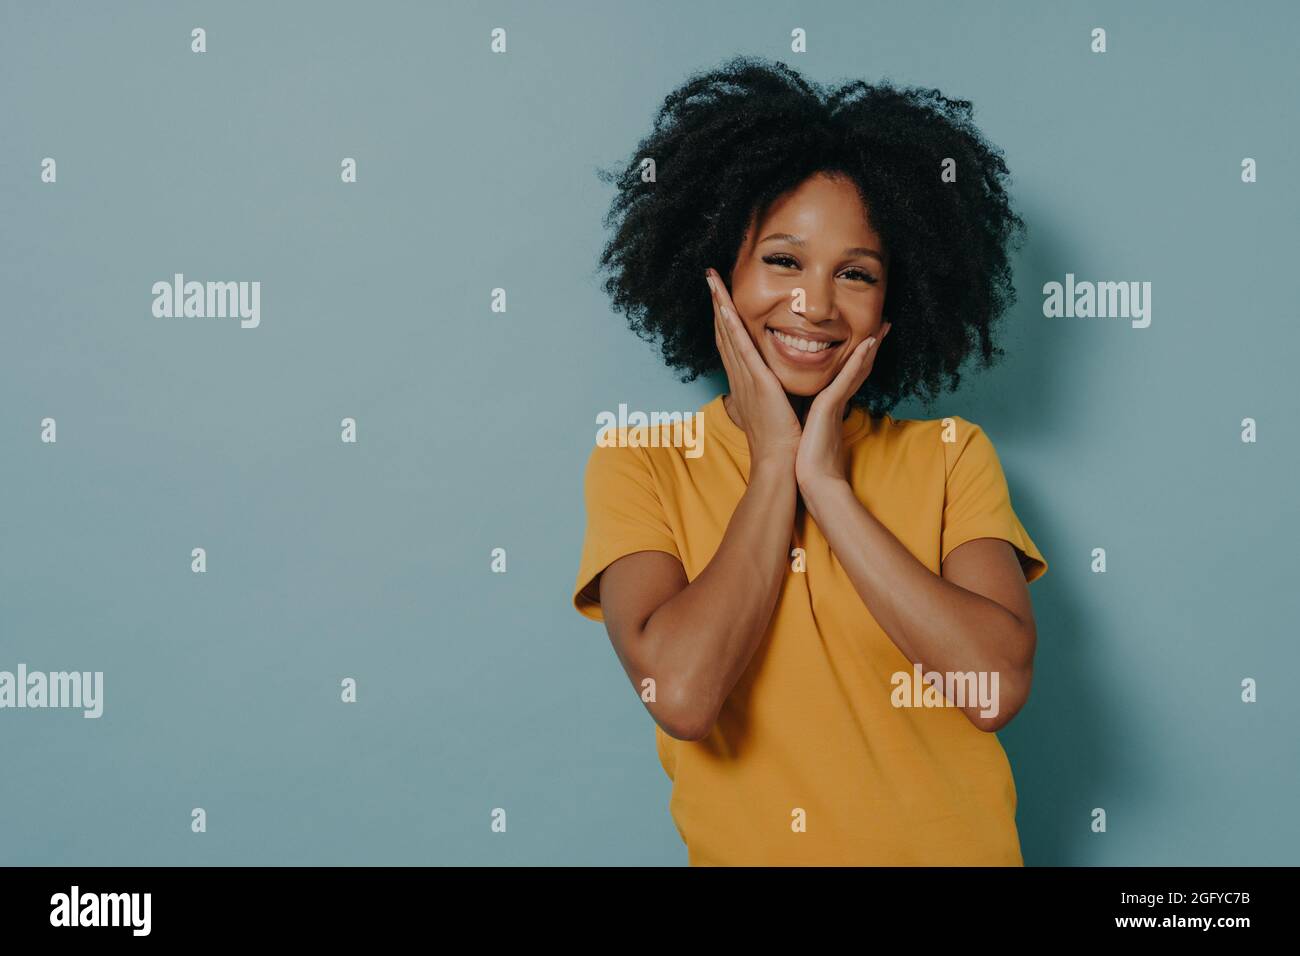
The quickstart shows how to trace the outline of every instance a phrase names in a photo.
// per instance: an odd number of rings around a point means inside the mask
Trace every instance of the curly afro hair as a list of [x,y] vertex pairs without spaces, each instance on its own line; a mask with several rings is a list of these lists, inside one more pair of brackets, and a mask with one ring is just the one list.
[[[618,189],[603,223],[615,231],[599,259],[606,292],[640,338],[659,344],[666,365],[681,372],[683,383],[723,369],[714,338],[711,300],[703,277],[706,266],[715,266],[728,279],[752,215],[762,218],[775,200],[819,171],[846,175],[856,184],[873,227],[884,242],[890,269],[883,317],[892,324],[889,349],[882,350],[872,372],[851,402],[878,416],[912,395],[931,403],[943,387],[958,388],[962,363],[977,348],[985,369],[1005,353],[992,342],[992,325],[1016,301],[1007,249],[1024,238],[1025,224],[1013,211],[1003,182],[1010,178],[1000,150],[985,141],[971,121],[971,102],[946,98],[937,90],[853,81],[831,88],[810,82],[782,63],[741,55],[713,70],[695,73],[665,99],[649,132],[623,168],[597,170],[600,180]],[[640,171],[643,158],[654,158],[657,182],[644,182]],[[943,182],[941,163],[955,162],[956,181]]]

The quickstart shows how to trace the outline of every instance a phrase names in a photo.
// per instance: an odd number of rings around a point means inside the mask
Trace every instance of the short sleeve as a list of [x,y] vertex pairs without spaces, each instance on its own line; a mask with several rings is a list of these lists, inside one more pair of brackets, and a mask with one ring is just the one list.
[[1008,487],[999,458],[991,441],[979,425],[957,417],[957,434],[955,442],[945,443],[947,474],[941,538],[941,562],[958,546],[975,538],[992,537],[1008,541],[1015,548],[1027,582],[1032,582],[1046,573],[1047,563],[1013,510]]
[[649,464],[640,448],[624,445],[598,446],[592,450],[585,472],[584,487],[586,526],[580,563],[573,599],[575,609],[592,620],[603,621],[603,613],[592,586],[600,574],[618,558],[640,551],[662,551],[680,559],[678,548],[665,514]]

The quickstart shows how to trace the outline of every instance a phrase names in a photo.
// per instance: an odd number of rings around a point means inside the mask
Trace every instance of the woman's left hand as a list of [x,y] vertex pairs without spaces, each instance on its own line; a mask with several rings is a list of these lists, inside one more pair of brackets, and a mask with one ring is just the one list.
[[801,493],[805,497],[828,484],[846,480],[846,463],[843,442],[843,419],[848,401],[858,390],[869,375],[881,344],[891,325],[885,322],[876,336],[868,338],[857,346],[833,381],[814,398],[805,421],[795,461],[796,477]]

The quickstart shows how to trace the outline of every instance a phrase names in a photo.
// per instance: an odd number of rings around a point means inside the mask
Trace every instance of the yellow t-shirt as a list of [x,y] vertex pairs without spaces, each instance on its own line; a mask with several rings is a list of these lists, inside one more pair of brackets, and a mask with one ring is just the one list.
[[[767,632],[707,737],[698,741],[677,741],[654,724],[659,760],[673,782],[670,811],[694,865],[1023,865],[1015,819],[1017,799],[1011,768],[996,735],[978,730],[959,707],[895,707],[893,675],[914,667],[875,621],[810,516],[798,509],[791,547],[806,552],[806,571],[788,570]],[[672,428],[657,433],[659,447],[594,447],[585,472],[587,528],[573,600],[577,610],[595,621],[604,618],[589,586],[616,558],[653,549],[675,555],[693,581],[713,557],[746,486],[750,460],[745,434],[728,416],[721,395],[704,405],[702,454],[671,445]],[[1044,574],[1048,566],[1012,509],[1006,480],[992,443],[979,426],[956,416],[941,420],[899,420],[854,409],[843,423],[851,484],[859,500],[933,573],[956,546],[981,536],[1008,540],[1016,549],[1028,582]],[[618,432],[621,441],[648,445],[652,432]]]

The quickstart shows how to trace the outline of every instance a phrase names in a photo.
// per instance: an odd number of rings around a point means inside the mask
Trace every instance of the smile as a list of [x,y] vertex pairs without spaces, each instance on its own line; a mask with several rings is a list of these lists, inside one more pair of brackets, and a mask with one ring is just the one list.
[[833,341],[815,340],[779,331],[770,327],[766,329],[773,339],[779,354],[788,359],[802,364],[819,363],[829,357],[829,353],[843,342]]

